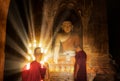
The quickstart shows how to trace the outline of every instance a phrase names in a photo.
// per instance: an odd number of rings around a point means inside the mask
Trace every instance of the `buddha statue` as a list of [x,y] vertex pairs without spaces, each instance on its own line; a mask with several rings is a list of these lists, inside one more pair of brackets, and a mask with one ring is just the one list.
[[[62,60],[64,62],[70,62],[68,63],[72,62],[70,63],[74,62],[75,51],[75,47],[80,46],[80,38],[78,34],[74,32],[73,31],[73,25],[71,21],[64,21],[61,25],[61,27],[63,31],[62,33],[58,33],[55,40],[54,55],[54,62],[57,63],[58,63],[59,60]],[[64,57],[64,59],[59,58],[61,57]]]

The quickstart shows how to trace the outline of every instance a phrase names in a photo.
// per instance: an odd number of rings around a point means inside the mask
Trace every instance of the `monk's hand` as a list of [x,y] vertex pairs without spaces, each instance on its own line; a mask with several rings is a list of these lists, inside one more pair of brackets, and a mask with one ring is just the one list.
[[83,50],[79,47],[81,46],[76,46],[75,49],[76,52],[82,51]]
[[78,78],[77,77],[77,74],[74,74],[74,79]]

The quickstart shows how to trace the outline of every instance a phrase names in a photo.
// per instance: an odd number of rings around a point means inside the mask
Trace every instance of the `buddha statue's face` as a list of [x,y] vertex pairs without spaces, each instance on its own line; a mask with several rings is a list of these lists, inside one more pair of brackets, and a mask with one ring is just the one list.
[[71,32],[71,31],[73,27],[72,23],[69,21],[64,21],[62,24],[62,29],[63,29],[65,33],[67,33]]

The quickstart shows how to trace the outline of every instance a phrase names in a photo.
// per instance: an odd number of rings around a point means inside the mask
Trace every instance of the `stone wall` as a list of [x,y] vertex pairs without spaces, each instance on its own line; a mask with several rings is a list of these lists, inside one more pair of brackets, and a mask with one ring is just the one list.
[[[107,18],[106,11],[107,13],[106,8],[106,4],[105,0],[96,0],[98,1],[93,1],[91,5],[90,6],[88,5],[86,6],[86,10],[84,10],[89,12],[85,13],[82,17],[81,15],[83,22],[83,48],[87,54],[88,57],[87,62],[88,76],[89,80],[90,78],[92,79],[93,78],[98,78],[99,76],[99,80],[97,79],[97,81],[110,81],[114,81],[114,73],[115,75],[114,67],[112,65],[112,61],[109,54],[108,37]],[[91,80],[90,80],[88,81],[93,81]]]

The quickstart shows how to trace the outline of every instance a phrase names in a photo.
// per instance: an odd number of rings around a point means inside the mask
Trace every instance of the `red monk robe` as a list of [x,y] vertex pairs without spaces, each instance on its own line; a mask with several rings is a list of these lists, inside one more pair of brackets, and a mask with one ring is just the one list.
[[[87,73],[86,73],[86,58],[87,58],[86,53],[84,51],[78,51],[78,52],[77,51],[75,57],[76,62],[75,62],[75,67],[74,67],[75,71],[77,70],[76,76],[74,81],[87,81]],[[77,69],[78,69],[78,70]]]
[[26,65],[23,69],[22,76],[22,81],[43,81],[46,71],[45,67],[42,66],[41,68],[41,64],[36,61],[34,61],[30,64],[30,68],[28,70]]

